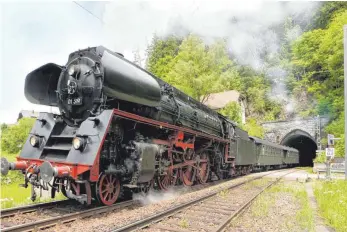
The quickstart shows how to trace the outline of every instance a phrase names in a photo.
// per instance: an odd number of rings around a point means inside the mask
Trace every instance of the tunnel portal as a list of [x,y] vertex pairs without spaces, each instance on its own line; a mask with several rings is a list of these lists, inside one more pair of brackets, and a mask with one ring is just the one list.
[[316,156],[317,145],[315,141],[312,137],[311,135],[304,131],[298,129],[293,131],[292,131],[286,135],[284,137],[281,142],[281,144],[287,146],[292,147],[298,150],[299,150],[299,160],[300,166],[313,166],[313,160]]

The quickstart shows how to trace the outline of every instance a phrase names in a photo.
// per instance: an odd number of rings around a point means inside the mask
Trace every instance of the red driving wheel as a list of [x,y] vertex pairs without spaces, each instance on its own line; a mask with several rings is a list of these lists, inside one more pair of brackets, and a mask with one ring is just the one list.
[[178,177],[178,173],[179,173],[177,169],[171,170],[169,168],[166,175],[159,176],[157,179],[157,182],[160,188],[160,189],[165,191],[169,189],[171,186],[176,185],[176,184]]
[[201,184],[203,184],[207,182],[209,176],[210,168],[209,158],[207,154],[203,154],[201,157],[201,159],[207,160],[204,162],[200,162],[199,164],[198,179]]
[[115,203],[118,198],[120,191],[120,181],[114,175],[110,174],[102,174],[102,175],[99,180],[97,188],[97,196],[100,202],[104,204],[105,205],[111,205]]
[[194,179],[195,172],[195,168],[191,166],[187,166],[183,168],[181,172],[182,174],[182,181],[185,186],[192,186],[194,182],[193,177]]
[[171,184],[172,178],[171,171],[167,171],[167,174],[165,175],[159,176],[158,179],[158,184],[160,188],[160,189],[165,191],[169,189],[172,184],[172,182]]

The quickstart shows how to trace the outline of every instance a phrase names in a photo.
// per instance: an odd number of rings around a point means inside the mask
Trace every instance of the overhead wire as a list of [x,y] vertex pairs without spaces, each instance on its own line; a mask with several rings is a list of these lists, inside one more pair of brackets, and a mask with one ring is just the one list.
[[97,19],[103,24],[105,24],[105,23],[102,19],[97,16],[92,12],[80,4],[75,1],[73,1],[74,3],[87,12]]

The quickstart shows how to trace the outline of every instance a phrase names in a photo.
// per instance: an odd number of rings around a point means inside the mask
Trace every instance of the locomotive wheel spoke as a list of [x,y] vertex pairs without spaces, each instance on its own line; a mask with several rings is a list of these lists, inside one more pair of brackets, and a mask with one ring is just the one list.
[[182,172],[182,181],[185,186],[192,186],[194,182],[195,168],[194,168],[191,166],[187,166],[187,167],[182,169],[181,174]]
[[103,174],[100,179],[97,186],[97,197],[99,201],[105,205],[110,205],[114,204],[117,200],[120,192],[120,182],[116,177],[111,175],[112,174]]
[[[181,175],[181,179],[184,185],[187,186],[191,186],[195,183],[194,182],[196,171],[196,167],[193,167],[189,165],[186,166],[182,168],[180,173]],[[196,156],[194,152],[194,150],[188,149],[187,151],[186,149],[184,156],[183,155],[184,161],[184,162],[194,160]]]
[[174,169],[173,171],[173,175],[171,177],[171,183],[172,185],[176,185],[178,177],[179,177],[179,170],[178,169]]
[[177,177],[178,173],[179,173],[177,169],[173,170],[168,170],[167,174],[162,176],[159,176],[157,180],[158,184],[160,188],[160,189],[165,191],[169,189],[172,186],[176,184],[178,178]]
[[207,182],[209,175],[210,169],[210,165],[208,157],[206,154],[203,154],[202,156],[202,160],[203,158],[205,162],[200,162],[199,164],[198,179],[201,184],[203,184]]
[[171,172],[168,171],[166,175],[162,176],[159,176],[158,179],[158,183],[160,188],[165,191],[169,189],[167,188],[169,188],[171,184],[170,182],[171,176]]

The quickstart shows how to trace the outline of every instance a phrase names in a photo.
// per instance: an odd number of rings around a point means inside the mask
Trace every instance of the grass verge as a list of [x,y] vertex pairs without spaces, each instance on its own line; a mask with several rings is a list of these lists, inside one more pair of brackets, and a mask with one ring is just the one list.
[[[31,185],[27,188],[21,187],[18,185],[24,183],[24,178],[23,174],[19,171],[11,171],[5,176],[1,176],[0,204],[2,209],[21,206],[26,205],[38,203],[47,202],[54,200],[59,200],[66,199],[61,193],[57,193],[55,199],[50,198],[50,193],[47,191],[43,191],[43,197],[40,197],[38,192],[36,200],[33,203],[30,198],[31,194]],[[1,156],[6,158],[10,161],[15,161],[16,154],[10,154],[2,152]]]
[[347,231],[347,181],[343,180],[335,180],[331,181],[319,181],[315,182],[314,188],[314,192],[319,208],[319,212],[326,222],[328,224],[332,227],[338,232]]
[[[295,221],[298,225],[302,229],[306,231],[314,231],[314,218],[313,211],[309,204],[309,200],[305,188],[304,184],[295,182],[289,184],[281,182],[271,187],[269,190],[268,190],[261,194],[255,202],[252,207],[252,214],[257,217],[264,217],[268,216],[269,211],[272,207],[276,207],[276,200],[282,197],[280,195],[287,194],[293,197],[292,201],[295,205],[296,202],[299,206],[295,216]],[[287,220],[283,221],[284,225],[287,229],[292,229],[293,225],[293,218],[288,218]]]

